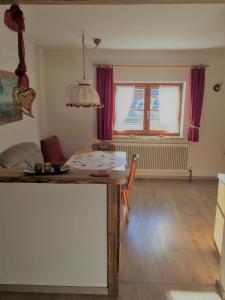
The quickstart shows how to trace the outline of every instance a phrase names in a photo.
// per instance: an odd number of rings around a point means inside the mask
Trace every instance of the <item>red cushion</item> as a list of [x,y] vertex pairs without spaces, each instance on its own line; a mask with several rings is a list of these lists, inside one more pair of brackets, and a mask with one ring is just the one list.
[[61,147],[57,136],[52,136],[46,139],[42,140],[41,141],[41,148],[44,159],[45,162],[49,162],[53,164],[58,164],[62,165],[65,163],[66,159],[61,149]]

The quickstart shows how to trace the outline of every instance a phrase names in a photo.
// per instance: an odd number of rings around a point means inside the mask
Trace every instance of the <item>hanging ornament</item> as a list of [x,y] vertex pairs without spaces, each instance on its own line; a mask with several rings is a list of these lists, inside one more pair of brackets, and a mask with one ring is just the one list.
[[13,90],[13,100],[16,105],[21,109],[23,113],[30,117],[34,118],[34,117],[32,113],[32,105],[34,100],[36,96],[36,94],[34,90],[30,88],[26,88],[20,89],[22,88],[15,87]]
[[35,91],[29,87],[29,79],[26,73],[27,71],[27,67],[25,61],[25,48],[24,44],[23,33],[25,30],[25,26],[24,19],[22,11],[17,4],[12,4],[10,8],[5,11],[4,18],[4,22],[7,27],[13,31],[18,32],[18,49],[19,63],[15,73],[18,77],[17,87],[13,88],[13,99],[15,104],[18,105],[22,112],[31,117],[34,117],[32,113],[32,104],[36,96]]

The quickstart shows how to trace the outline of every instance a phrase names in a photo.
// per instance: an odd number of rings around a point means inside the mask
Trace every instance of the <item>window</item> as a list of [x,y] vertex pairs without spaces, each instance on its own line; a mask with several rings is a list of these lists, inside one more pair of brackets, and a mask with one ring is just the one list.
[[130,135],[132,134],[137,135],[170,136],[180,136],[181,105],[182,103],[183,83],[161,83],[141,84],[115,83],[115,112],[114,135]]

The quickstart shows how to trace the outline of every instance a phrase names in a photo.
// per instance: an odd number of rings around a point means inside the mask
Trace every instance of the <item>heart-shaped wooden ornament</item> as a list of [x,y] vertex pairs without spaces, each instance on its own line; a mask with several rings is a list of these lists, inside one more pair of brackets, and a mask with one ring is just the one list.
[[31,88],[25,88],[15,87],[12,94],[14,103],[21,109],[23,113],[30,117],[34,118],[34,116],[32,113],[32,105],[34,100],[36,96],[36,92]]

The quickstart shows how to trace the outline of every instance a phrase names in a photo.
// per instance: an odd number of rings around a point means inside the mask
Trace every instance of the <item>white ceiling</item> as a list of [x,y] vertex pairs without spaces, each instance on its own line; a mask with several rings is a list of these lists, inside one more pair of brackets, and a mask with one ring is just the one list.
[[[102,38],[101,48],[116,49],[193,49],[200,48],[225,47],[225,4],[201,4],[199,5],[57,5],[23,5],[22,7],[26,20],[26,39],[40,45],[56,47],[79,47],[81,43],[81,28],[86,29],[86,44],[93,47],[92,37],[98,37]],[[4,9],[8,6],[0,5],[0,18],[3,20]],[[2,21],[0,26],[4,26]]]

